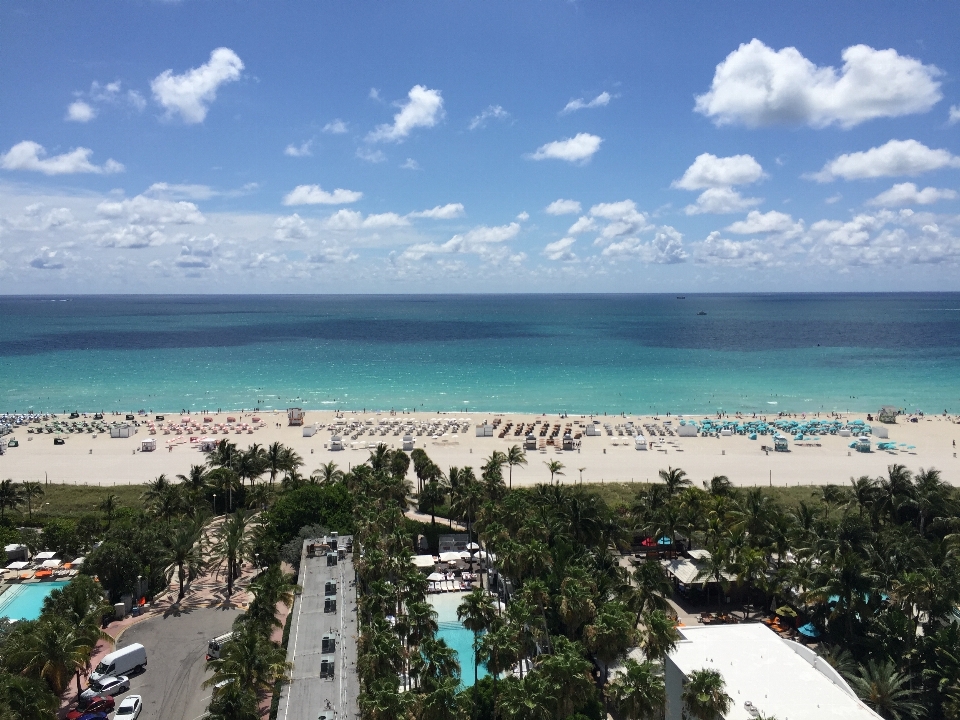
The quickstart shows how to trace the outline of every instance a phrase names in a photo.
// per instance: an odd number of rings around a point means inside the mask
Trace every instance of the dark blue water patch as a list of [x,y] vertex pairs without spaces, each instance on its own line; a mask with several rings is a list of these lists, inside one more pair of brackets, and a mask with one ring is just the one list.
[[708,315],[666,323],[660,322],[620,323],[608,329],[611,335],[646,347],[745,352],[815,348],[843,348],[907,350],[960,348],[960,319],[934,322],[879,322],[864,320],[837,320],[828,318],[780,320],[763,319],[753,320],[712,318]]
[[263,323],[170,330],[124,330],[94,329],[36,335],[20,339],[0,341],[0,357],[18,356],[69,351],[108,351],[235,347],[264,344],[279,344],[309,340],[386,345],[515,340],[538,337],[536,331],[513,324],[479,321],[448,321],[389,319],[333,319],[302,322]]

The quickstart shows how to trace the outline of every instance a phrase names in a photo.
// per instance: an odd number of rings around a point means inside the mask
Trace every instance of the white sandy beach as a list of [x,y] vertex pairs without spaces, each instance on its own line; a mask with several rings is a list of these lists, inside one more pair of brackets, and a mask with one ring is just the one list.
[[[513,482],[522,486],[550,480],[544,463],[558,459],[565,467],[561,482],[576,482],[582,477],[584,482],[643,481],[656,479],[658,469],[681,466],[696,483],[718,474],[727,475],[736,486],[847,483],[852,476],[882,476],[890,463],[902,463],[912,470],[937,467],[949,483],[960,486],[960,462],[954,442],[960,438],[960,425],[951,418],[928,416],[913,424],[902,417],[896,425],[886,425],[890,440],[915,448],[861,453],[848,449],[850,438],[835,436],[818,437],[807,444],[790,441],[790,452],[763,452],[760,446],[773,444],[769,436],[751,440],[744,436],[706,437],[646,436],[651,444],[647,451],[637,451],[629,436],[583,436],[579,450],[561,451],[554,449],[527,451],[528,466],[513,468]],[[147,482],[163,472],[172,478],[207,458],[189,438],[202,434],[190,431],[168,450],[167,443],[176,440],[176,435],[151,434],[145,425],[131,438],[111,438],[104,434],[65,434],[66,444],[55,447],[52,434],[32,435],[22,427],[13,434],[20,444],[0,457],[1,478],[99,485]],[[574,425],[591,423],[591,417],[480,413],[466,415],[417,413],[395,416],[369,413],[344,413],[346,422],[373,420],[373,428],[380,420],[414,422],[459,418],[470,430],[438,436],[416,436],[416,447],[422,447],[441,468],[469,465],[479,468],[492,451],[524,443],[522,437],[475,437],[475,425],[499,418],[504,423],[532,423],[538,420]],[[344,469],[367,459],[368,447],[330,451],[331,426],[337,419],[333,412],[307,411],[305,423],[322,427],[311,437],[303,437],[303,427],[288,426],[285,412],[257,413],[263,426],[251,432],[209,435],[215,439],[228,438],[243,448],[254,442],[264,445],[277,441],[294,448],[305,460],[304,475],[331,460]],[[345,437],[343,441],[360,445],[382,442],[399,449],[403,438],[391,428],[386,435],[364,433],[355,440]],[[677,426],[677,417],[659,416],[659,420],[649,416],[598,417],[603,423],[624,424],[631,419],[636,426],[670,420]],[[212,416],[215,423],[225,423],[228,415],[249,424],[253,414],[232,412]],[[140,452],[142,440],[156,438],[157,451]],[[846,415],[844,419],[867,419],[864,415]],[[165,416],[179,422],[179,414]]]

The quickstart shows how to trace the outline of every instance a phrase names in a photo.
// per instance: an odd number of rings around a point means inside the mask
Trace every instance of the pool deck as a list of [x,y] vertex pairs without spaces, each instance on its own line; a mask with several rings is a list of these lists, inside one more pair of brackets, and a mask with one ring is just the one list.
[[[288,644],[287,660],[293,663],[290,682],[282,688],[277,720],[315,720],[325,714],[338,719],[357,717],[359,686],[356,670],[358,632],[356,613],[356,594],[354,566],[350,552],[334,566],[328,566],[325,554],[308,557],[306,549],[309,541],[305,541],[302,551],[299,582],[303,591],[295,600]],[[336,636],[334,672],[332,677],[320,677],[322,637],[328,634]],[[337,612],[324,612],[325,583],[331,580],[337,582]],[[340,538],[342,544],[347,538]]]

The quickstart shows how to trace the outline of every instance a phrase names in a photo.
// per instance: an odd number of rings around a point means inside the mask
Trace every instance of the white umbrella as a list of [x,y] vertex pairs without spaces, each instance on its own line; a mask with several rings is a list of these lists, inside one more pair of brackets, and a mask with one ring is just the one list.
[[445,580],[445,577],[442,573],[434,572],[427,576],[427,580],[433,582]]
[[470,560],[471,556],[471,553],[467,551],[463,551],[459,553],[460,557],[465,560]]
[[471,542],[465,547],[469,550],[479,550],[480,548],[479,544],[478,544],[474,542]]

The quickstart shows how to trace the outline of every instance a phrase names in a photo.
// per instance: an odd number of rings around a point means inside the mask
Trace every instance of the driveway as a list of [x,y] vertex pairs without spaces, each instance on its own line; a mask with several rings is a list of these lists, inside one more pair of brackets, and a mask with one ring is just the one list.
[[148,666],[146,672],[131,679],[131,693],[143,696],[144,708],[139,720],[194,720],[204,713],[209,702],[210,690],[201,688],[202,682],[207,678],[205,654],[209,640],[230,630],[234,620],[240,613],[238,609],[185,608],[182,613],[153,617],[132,626],[123,633],[116,647],[121,648],[134,643],[142,643],[147,650]]

